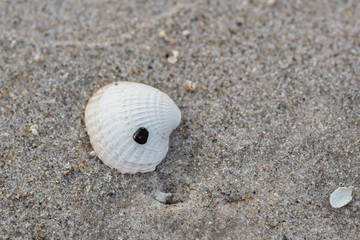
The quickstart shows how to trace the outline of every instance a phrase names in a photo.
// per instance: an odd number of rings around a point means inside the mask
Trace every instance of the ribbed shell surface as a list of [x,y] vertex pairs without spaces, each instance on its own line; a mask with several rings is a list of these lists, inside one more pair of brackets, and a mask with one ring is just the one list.
[[[108,85],[98,90],[91,98],[86,106],[85,115],[85,124],[92,145],[98,157],[107,165],[118,170],[122,173],[128,173],[147,172],[154,171],[156,167],[167,154],[170,134],[179,124],[181,119],[181,115],[180,111],[174,102],[164,93],[159,90],[147,85],[131,82],[116,82]],[[146,128],[149,134],[146,144],[139,144],[133,138],[134,133],[141,127]]]

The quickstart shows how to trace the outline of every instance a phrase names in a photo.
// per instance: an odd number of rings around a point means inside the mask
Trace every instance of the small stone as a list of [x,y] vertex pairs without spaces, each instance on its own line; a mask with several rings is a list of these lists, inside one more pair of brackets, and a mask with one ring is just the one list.
[[186,90],[190,91],[194,91],[196,88],[196,83],[193,82],[189,80],[187,80],[184,82],[184,86]]
[[95,151],[92,151],[88,154],[91,156],[95,156],[96,155]]
[[172,203],[173,195],[172,193],[167,193],[161,192],[159,191],[156,195],[155,197],[157,201],[161,202],[162,203],[168,204]]

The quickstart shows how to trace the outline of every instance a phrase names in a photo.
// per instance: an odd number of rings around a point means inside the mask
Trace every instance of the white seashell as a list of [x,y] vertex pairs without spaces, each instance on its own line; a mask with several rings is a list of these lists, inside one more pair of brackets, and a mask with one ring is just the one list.
[[352,191],[354,187],[352,186],[348,187],[340,187],[333,192],[330,197],[330,203],[332,207],[336,208],[340,208],[348,204],[352,199]]
[[98,157],[107,165],[118,170],[122,173],[127,173],[134,174],[138,172],[147,172],[154,171],[156,167],[167,154],[170,134],[179,124],[181,119],[181,112],[173,101],[164,93],[159,90],[147,85],[131,82],[116,82],[108,85],[98,90],[91,98],[86,106],[85,115],[85,125],[92,145]]

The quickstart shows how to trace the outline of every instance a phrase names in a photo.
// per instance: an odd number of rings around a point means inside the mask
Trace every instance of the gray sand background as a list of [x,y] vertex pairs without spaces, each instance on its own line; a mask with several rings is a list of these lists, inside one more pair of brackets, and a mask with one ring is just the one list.
[[[62,1],[2,1],[0,5],[0,238],[5,239],[359,239],[360,209],[360,2],[356,0],[276,1]],[[168,155],[153,173],[124,175],[104,165],[93,153],[83,120],[86,103],[97,89],[114,81],[134,81],[148,84],[165,92],[177,103],[182,113],[182,124],[172,133]],[[344,208],[334,209],[329,204],[329,196],[338,186],[355,186],[352,202]],[[158,191],[174,194],[170,204],[164,204],[155,199]],[[180,51],[178,62],[171,64],[164,56],[173,50]],[[185,80],[192,80],[197,86],[195,91],[187,91],[183,85]]]

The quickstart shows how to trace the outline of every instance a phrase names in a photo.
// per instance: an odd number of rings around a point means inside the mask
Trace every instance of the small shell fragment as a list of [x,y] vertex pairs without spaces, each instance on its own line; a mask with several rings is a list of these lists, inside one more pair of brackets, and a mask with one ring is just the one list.
[[267,0],[266,4],[267,2],[267,5],[272,6],[276,3],[276,0]]
[[348,187],[340,187],[333,192],[330,197],[330,203],[332,207],[336,208],[340,208],[348,204],[352,199],[352,191],[354,187],[352,186]]
[[40,61],[44,60],[44,56],[40,55],[41,54],[36,54],[34,57],[34,62],[37,63]]
[[158,34],[158,37],[171,44],[174,44],[175,40],[172,38],[168,38],[168,37],[165,30],[161,30]]
[[196,89],[196,83],[193,82],[189,80],[187,80],[184,82],[184,86],[186,90],[193,91]]
[[171,203],[173,198],[173,194],[171,193],[158,192],[155,197],[157,201],[158,201],[162,203],[169,204]]
[[188,30],[184,30],[182,33],[182,35],[187,37],[188,36],[192,33]]
[[12,49],[16,46],[17,42],[15,39],[13,40],[12,40],[10,44],[10,48]]
[[32,125],[31,127],[30,125],[29,131],[34,135],[38,135],[39,134],[38,131],[38,125]]
[[161,30],[158,34],[159,37],[162,38],[166,39],[167,37],[165,30]]
[[175,50],[173,50],[169,53],[171,54],[168,54],[167,59],[168,62],[172,64],[175,64],[178,60],[179,55],[179,51]]

